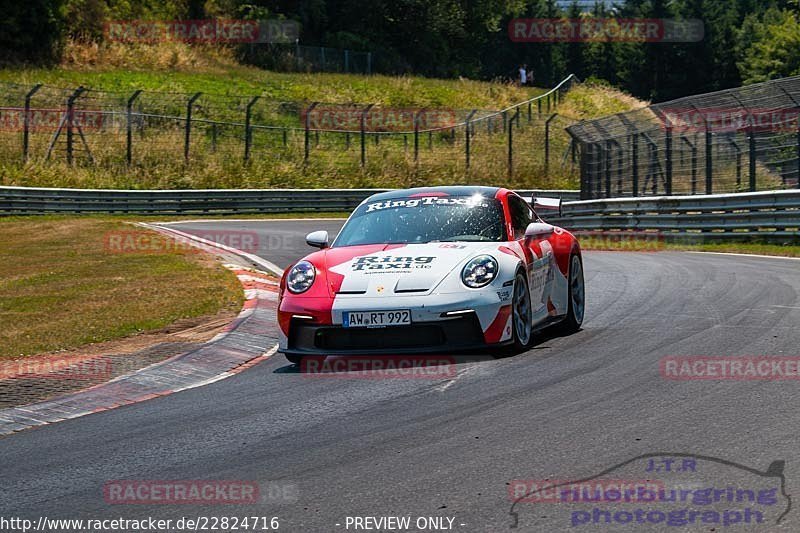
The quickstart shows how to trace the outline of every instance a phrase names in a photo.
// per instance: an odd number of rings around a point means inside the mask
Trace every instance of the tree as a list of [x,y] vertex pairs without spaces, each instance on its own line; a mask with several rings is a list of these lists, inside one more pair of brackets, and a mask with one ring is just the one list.
[[748,17],[741,30],[741,34],[749,36],[749,46],[741,51],[743,57],[738,65],[744,83],[749,84],[787,76],[800,75],[800,21],[795,13],[787,10],[771,9],[764,14],[760,21],[754,17]]
[[49,64],[59,61],[63,40],[62,34],[64,26],[61,0],[27,0],[14,2],[5,2],[3,12],[0,18],[0,63],[27,62]]

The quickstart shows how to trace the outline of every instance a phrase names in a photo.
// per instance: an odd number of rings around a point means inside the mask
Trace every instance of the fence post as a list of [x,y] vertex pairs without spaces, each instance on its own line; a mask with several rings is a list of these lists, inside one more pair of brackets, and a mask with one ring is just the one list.
[[632,133],[632,174],[633,196],[636,197],[639,195],[638,184],[639,184],[638,175],[638,133]]
[[421,114],[425,111],[421,109],[415,114],[414,121],[414,162],[417,163],[419,158],[419,123]]
[[308,163],[310,152],[310,117],[313,110],[318,104],[318,102],[313,102],[309,107],[306,112],[304,124],[304,164]]
[[611,152],[612,140],[607,140],[606,143],[605,173],[605,187],[606,197],[610,199],[611,195],[612,154]]
[[476,113],[477,113],[477,109],[473,109],[467,117],[465,123],[465,161],[467,171],[470,167],[470,159],[471,155],[470,151],[471,131],[471,120]]
[[191,125],[193,105],[196,100],[200,97],[202,93],[198,92],[193,95],[187,102],[187,111],[185,129],[184,158],[185,162],[188,163],[190,155],[190,147]]
[[591,169],[589,167],[592,161],[592,150],[593,144],[585,142],[581,146],[581,162],[583,178],[586,188],[586,199],[594,199],[594,191],[592,185]]
[[527,120],[529,124],[531,123],[532,119],[532,102],[529,101],[528,104],[528,113]]
[[218,123],[214,122],[211,125],[211,152],[215,154],[217,147],[217,141],[218,133],[217,124]]
[[345,49],[344,53],[345,73],[349,73],[349,50]]
[[503,132],[506,132],[508,121],[507,111],[505,109],[502,113],[502,118]]
[[77,99],[86,89],[81,86],[69,97],[67,104],[67,161],[71,166],[73,162],[73,139],[74,117],[74,106]]
[[248,103],[246,107],[245,128],[245,141],[244,160],[245,162],[249,161],[252,141],[252,130],[251,126],[252,108],[260,97],[261,96],[254,96]]
[[672,156],[673,158],[672,135],[672,125],[668,122],[664,125],[666,126],[665,135],[665,178],[665,194],[668,196],[672,195],[673,165]]
[[551,108],[551,98],[549,92],[547,95],[547,105],[546,110],[547,108],[547,112],[549,115]]
[[618,153],[617,158],[617,165],[618,169],[617,174],[617,192],[618,196],[622,196],[622,192],[623,188],[622,184],[623,178],[623,170],[624,156],[623,151],[621,145],[617,141],[613,141],[616,145]]
[[515,113],[509,120],[507,129],[508,131],[508,177],[511,178],[513,173],[513,124],[514,120],[519,120],[519,108],[517,108]]
[[371,76],[372,70],[372,52],[368,52],[367,55],[367,74]]
[[136,100],[142,92],[141,90],[136,90],[127,101],[126,110],[126,159],[127,165],[132,165],[132,122],[133,106]]
[[710,195],[713,191],[713,138],[708,119],[705,117],[705,152],[706,150],[705,164],[706,180],[705,193]]
[[545,177],[549,177],[549,170],[550,148],[550,124],[559,114],[555,113],[546,120],[545,125],[545,169],[544,173]]
[[28,162],[29,144],[30,116],[30,103],[33,96],[42,86],[42,84],[37,84],[25,95],[23,126],[23,162]]
[[361,155],[361,166],[364,167],[366,162],[366,118],[367,114],[374,105],[375,104],[370,104],[362,110],[360,121],[360,133]]
[[692,167],[691,176],[692,174],[691,183],[691,191],[692,195],[696,194],[697,184],[697,149],[696,138],[694,144],[690,141],[683,135],[681,135],[681,139],[686,145],[690,147],[691,151],[691,163]]
[[586,158],[587,152],[586,143],[579,140],[570,133],[572,137],[572,142],[579,147],[580,153],[579,161],[580,179],[580,200],[588,200],[590,197],[587,180],[587,167]]
[[756,166],[756,140],[754,127],[752,126],[748,129],[749,173],[749,189],[751,192],[755,192],[757,187]]

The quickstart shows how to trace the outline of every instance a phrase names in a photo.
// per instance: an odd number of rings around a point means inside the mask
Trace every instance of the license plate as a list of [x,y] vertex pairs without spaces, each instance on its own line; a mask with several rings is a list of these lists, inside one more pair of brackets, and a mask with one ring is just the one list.
[[377,311],[355,312],[343,312],[343,327],[348,328],[353,328],[364,327],[368,328],[407,325],[411,325],[411,314],[410,310],[397,310],[393,311]]

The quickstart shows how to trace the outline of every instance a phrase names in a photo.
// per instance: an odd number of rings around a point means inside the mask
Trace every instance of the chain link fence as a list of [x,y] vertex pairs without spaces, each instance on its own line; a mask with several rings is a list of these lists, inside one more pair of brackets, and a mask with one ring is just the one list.
[[718,92],[688,97],[569,126],[567,130],[579,150],[582,199],[628,196],[729,193],[748,191],[800,188],[800,77],[792,77]]
[[[114,187],[139,188],[153,184],[128,182],[131,168],[157,171],[165,169],[194,169],[217,167],[228,175],[234,166],[245,168],[254,163],[269,164],[264,173],[285,165],[341,174],[360,169],[399,177],[392,185],[416,184],[437,179],[460,181],[475,170],[476,177],[493,176],[496,182],[513,176],[513,185],[532,186],[548,185],[537,179],[554,171],[572,173],[576,157],[564,128],[571,123],[555,113],[559,100],[577,79],[571,75],[547,93],[503,110],[390,108],[376,105],[285,102],[254,96],[236,96],[139,91],[119,92],[8,83],[0,83],[0,162],[10,165],[28,163],[76,166],[112,171]],[[212,186],[231,187],[256,184],[232,183],[230,177]],[[203,187],[209,183],[186,183],[186,187]]]
[[373,53],[368,51],[356,51],[347,49],[284,43],[271,43],[257,44],[248,44],[243,48],[244,56],[247,62],[269,70],[276,70],[284,72],[325,72],[362,74],[369,75],[373,73]]

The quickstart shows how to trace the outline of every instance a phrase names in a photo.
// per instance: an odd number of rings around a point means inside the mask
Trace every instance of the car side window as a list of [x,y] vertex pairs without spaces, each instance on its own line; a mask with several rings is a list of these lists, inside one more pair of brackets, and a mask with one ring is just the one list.
[[529,224],[533,222],[533,212],[529,205],[523,200],[516,196],[509,196],[509,206],[512,224],[514,232],[514,240],[518,240],[524,238],[525,232]]

